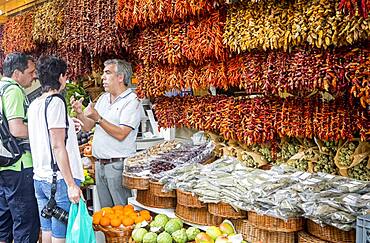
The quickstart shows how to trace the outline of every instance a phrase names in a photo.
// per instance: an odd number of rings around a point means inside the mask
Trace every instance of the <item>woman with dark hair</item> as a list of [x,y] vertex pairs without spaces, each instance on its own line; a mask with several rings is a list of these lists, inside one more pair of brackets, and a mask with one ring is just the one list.
[[67,64],[62,59],[52,56],[47,56],[39,59],[36,69],[38,78],[42,87],[42,95],[31,103],[29,110],[29,121],[28,125],[34,172],[34,181],[35,192],[38,203],[42,233],[42,241],[47,243],[52,242],[65,242],[66,230],[66,224],[64,223],[49,211],[45,212],[46,206],[50,206],[52,195],[51,191],[53,180],[53,162],[55,162],[58,168],[56,180],[57,189],[55,195],[56,206],[69,212],[70,203],[76,203],[80,200],[81,192],[79,185],[84,178],[83,171],[78,145],[74,122],[67,114],[65,102],[63,97],[58,94],[65,88],[67,78],[66,76]]

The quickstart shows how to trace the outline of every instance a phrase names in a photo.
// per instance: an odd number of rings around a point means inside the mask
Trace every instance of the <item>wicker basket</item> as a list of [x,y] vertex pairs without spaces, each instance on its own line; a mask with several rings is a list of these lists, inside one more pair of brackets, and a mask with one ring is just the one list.
[[94,230],[97,231],[101,231],[104,233],[106,242],[109,243],[125,243],[129,242],[134,227],[117,228],[113,227],[108,227],[97,225],[93,225]]
[[176,206],[176,200],[175,198],[167,197],[159,197],[154,195],[149,191],[151,190],[138,190],[137,193],[137,201],[142,204],[149,207],[160,208],[175,208]]
[[178,189],[176,190],[177,200],[177,204],[179,204],[187,207],[198,208],[207,208],[207,204],[205,204],[199,201],[198,198],[191,193],[190,192],[186,192]]
[[340,243],[352,243],[356,242],[356,234],[355,230],[348,231],[344,231],[339,229],[332,226],[326,226],[322,227],[314,222],[310,220],[307,220],[307,231],[312,235],[323,240],[331,242]]
[[242,234],[244,239],[249,242],[278,243],[295,243],[297,239],[297,233],[275,232],[258,229],[248,222],[248,220],[239,219],[237,220],[233,220],[235,227],[237,231],[238,232]]
[[325,241],[310,235],[310,234],[307,233],[303,231],[302,231],[298,233],[298,243],[330,243],[327,241]]
[[272,217],[265,215],[258,215],[257,213],[253,212],[248,212],[248,219],[249,223],[256,227],[260,229],[265,230],[280,232],[285,232],[287,233],[292,232],[296,232],[304,229],[304,225],[305,221],[303,218],[292,218],[287,221],[273,217]]
[[162,192],[163,186],[163,184],[154,181],[150,181],[149,184],[150,190],[152,194],[158,197],[167,197],[176,198],[176,191],[166,192]]
[[145,190],[149,189],[149,180],[148,178],[136,177],[130,175],[124,174],[123,173],[122,180],[122,185],[127,188],[130,189]]
[[198,208],[188,207],[178,204],[177,204],[175,212],[176,216],[185,221],[196,224],[205,225],[210,225],[208,226],[214,225],[218,225],[222,223],[223,219],[222,217],[218,217],[213,215],[208,212],[207,208]]
[[233,219],[237,219],[246,218],[246,212],[242,210],[238,211],[236,211],[233,207],[228,204],[224,203],[216,203],[218,204],[210,203],[212,204],[208,204],[208,212],[216,216]]

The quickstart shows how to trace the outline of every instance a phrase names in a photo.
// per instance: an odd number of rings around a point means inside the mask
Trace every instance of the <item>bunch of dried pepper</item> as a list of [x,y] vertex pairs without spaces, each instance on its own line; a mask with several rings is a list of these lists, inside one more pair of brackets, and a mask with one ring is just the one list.
[[32,33],[34,41],[38,43],[46,43],[61,42],[64,28],[64,10],[65,0],[54,0],[56,1],[46,2],[35,11],[33,28]]
[[141,28],[145,28],[150,25],[156,24],[162,22],[174,21],[181,20],[189,16],[197,16],[212,11],[217,2],[213,0],[202,0],[198,1],[190,0],[175,0],[171,1],[165,0],[118,0],[118,5],[116,17],[116,22],[118,26],[124,30],[130,30],[137,26]]
[[161,127],[172,127],[185,126],[205,131],[218,132],[226,139],[232,139],[247,144],[265,143],[269,141],[273,141],[280,137],[290,137],[311,138],[315,137],[327,141],[338,141],[342,139],[352,140],[354,136],[360,135],[362,141],[368,138],[369,121],[367,115],[367,111],[352,105],[347,100],[341,99],[324,103],[318,97],[310,98],[290,98],[286,99],[274,98],[238,98],[221,96],[193,97],[162,97],[157,99],[155,105],[155,113]]
[[80,50],[85,49],[94,55],[99,55],[103,53],[119,53],[122,46],[123,47],[127,47],[128,43],[128,38],[125,33],[118,32],[117,27],[113,21],[115,15],[117,4],[116,0],[99,0],[95,1],[77,0],[71,0],[66,2],[65,11],[65,15],[64,17],[65,21],[64,44],[67,49],[72,50]]
[[142,60],[144,64],[148,63],[179,64],[183,64],[189,62],[200,64],[205,61],[214,59],[221,61],[225,59],[226,54],[222,40],[223,26],[224,22],[220,11],[215,11],[210,16],[195,20],[171,24],[168,26],[161,26],[152,29],[148,28],[138,34],[132,41],[130,49],[138,59]]
[[308,44],[314,47],[326,49],[331,46],[340,46],[351,45],[359,41],[368,39],[370,35],[370,22],[368,17],[354,16],[347,16],[339,11],[335,11],[336,6],[338,5],[337,0],[315,0],[311,1],[291,1],[275,3],[271,1],[266,2],[266,4],[255,4],[250,2],[233,6],[228,10],[224,35],[223,39],[224,43],[228,45],[231,50],[238,53],[249,50],[256,49],[262,50],[273,49],[283,49],[286,51],[295,46],[299,46]]
[[15,51],[26,52],[30,53],[37,47],[33,40],[31,31],[33,27],[33,18],[34,12],[26,12],[24,14],[10,18],[4,25],[4,30],[2,43],[5,53],[9,53]]

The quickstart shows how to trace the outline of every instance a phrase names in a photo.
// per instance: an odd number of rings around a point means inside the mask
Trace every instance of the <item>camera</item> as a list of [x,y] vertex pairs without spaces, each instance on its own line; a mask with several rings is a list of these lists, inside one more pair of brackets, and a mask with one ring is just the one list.
[[51,198],[42,210],[41,215],[42,217],[50,219],[52,217],[53,217],[66,224],[68,223],[68,212],[61,208],[56,205],[56,202],[54,198]]

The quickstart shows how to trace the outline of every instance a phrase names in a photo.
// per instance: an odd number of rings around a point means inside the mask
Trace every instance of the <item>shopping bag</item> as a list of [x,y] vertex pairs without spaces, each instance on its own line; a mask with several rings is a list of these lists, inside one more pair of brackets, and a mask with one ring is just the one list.
[[86,205],[84,201],[81,198],[78,205],[72,203],[70,207],[69,217],[68,221],[66,239],[66,243],[95,243],[96,241],[93,228],[92,227],[92,217],[88,213]]

